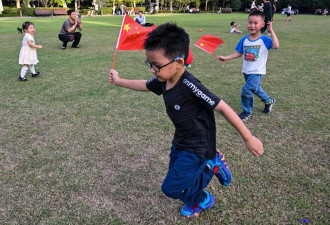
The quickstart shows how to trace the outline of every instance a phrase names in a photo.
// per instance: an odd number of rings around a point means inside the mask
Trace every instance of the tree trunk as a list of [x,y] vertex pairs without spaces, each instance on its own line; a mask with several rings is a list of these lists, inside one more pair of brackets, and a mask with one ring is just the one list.
[[20,5],[20,0],[16,0],[16,6],[17,8],[21,8]]
[[207,10],[208,0],[206,0],[205,5],[205,12],[207,12]]
[[171,0],[170,3],[170,13],[172,13],[173,9],[172,5],[173,1],[174,0]]
[[157,5],[159,9],[159,0],[156,0],[156,7]]
[[3,8],[2,0],[0,0],[0,14],[2,14]]
[[74,3],[75,7],[75,11],[78,11],[77,1],[79,0],[75,0]]
[[67,8],[67,4],[66,4],[65,0],[63,0],[63,8]]

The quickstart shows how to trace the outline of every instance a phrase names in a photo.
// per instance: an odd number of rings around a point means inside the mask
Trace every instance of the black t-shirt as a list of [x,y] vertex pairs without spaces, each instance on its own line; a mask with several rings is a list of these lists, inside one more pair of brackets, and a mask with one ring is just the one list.
[[221,99],[212,93],[202,85],[200,81],[187,71],[186,70],[175,86],[169,90],[165,90],[166,82],[161,82],[155,77],[154,77],[147,81],[147,88],[158,95],[163,95],[167,113],[175,127],[175,132],[172,144],[179,150],[183,150],[194,153],[203,158],[207,152],[207,159],[215,158],[216,154],[216,129],[214,113],[214,108],[217,106]]
[[276,6],[276,2],[274,0],[272,3],[272,18],[274,15]]
[[264,10],[265,18],[265,22],[268,23],[266,22],[271,21],[272,15],[273,13],[272,8],[272,4],[270,2],[266,2],[264,5],[263,10]]

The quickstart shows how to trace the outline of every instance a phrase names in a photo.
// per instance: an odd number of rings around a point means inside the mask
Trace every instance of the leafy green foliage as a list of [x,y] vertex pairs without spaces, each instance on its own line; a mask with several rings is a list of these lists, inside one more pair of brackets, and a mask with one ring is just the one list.
[[[280,0],[276,3],[278,11],[287,7],[289,2],[291,4],[292,8],[297,9],[301,12],[306,13],[314,13],[316,9],[330,8],[330,0]],[[208,0],[208,9],[210,9],[214,6],[223,7],[232,7],[235,11],[240,10],[244,10],[245,8],[249,8],[252,0]],[[177,7],[181,10],[183,6],[188,4],[192,7],[198,8],[202,5],[204,11],[206,1],[196,0],[172,0],[174,1],[166,0],[161,0],[159,5],[169,8],[172,1],[173,7]],[[106,0],[107,7],[112,7],[114,1],[117,8],[123,3],[126,7],[130,7],[134,6],[134,1],[137,7],[142,7],[146,5],[144,0]],[[63,6],[63,0],[40,0],[40,3],[47,7],[47,5],[54,6]],[[82,1],[81,4],[82,8],[90,8],[92,0]],[[71,0],[66,0],[66,4],[70,4],[74,2]],[[27,6],[28,0],[24,0],[22,4]],[[10,4],[7,2],[3,2],[6,7]],[[16,15],[15,13],[11,13],[8,15]]]
[[242,4],[241,0],[231,0],[230,3],[230,7],[234,9],[233,10],[237,11],[237,10],[241,9]]

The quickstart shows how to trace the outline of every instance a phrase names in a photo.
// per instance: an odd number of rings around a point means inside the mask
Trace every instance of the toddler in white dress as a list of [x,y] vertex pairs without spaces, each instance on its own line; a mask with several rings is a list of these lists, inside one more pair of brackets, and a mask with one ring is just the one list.
[[16,29],[21,33],[24,31],[25,34],[22,43],[22,47],[20,51],[19,60],[19,64],[23,66],[20,75],[18,79],[21,81],[28,81],[25,77],[27,70],[29,69],[33,77],[37,76],[41,73],[35,71],[34,65],[38,63],[39,62],[37,58],[36,48],[42,48],[42,45],[36,45],[34,39],[33,35],[35,32],[34,24],[31,22],[26,21],[22,25],[22,29],[18,28]]

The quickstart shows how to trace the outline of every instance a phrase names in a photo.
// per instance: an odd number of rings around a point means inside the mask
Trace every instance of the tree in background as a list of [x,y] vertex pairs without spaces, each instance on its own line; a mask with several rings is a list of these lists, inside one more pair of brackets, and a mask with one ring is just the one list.
[[[288,5],[289,4],[291,5],[293,9],[299,9],[300,12],[309,13],[314,13],[316,9],[321,8],[321,9],[328,8],[330,7],[330,0],[278,0],[276,4],[277,6],[277,12],[281,12],[281,9],[286,8]],[[242,4],[243,8],[249,8],[251,4],[252,0],[242,0]],[[260,4],[263,1],[257,0],[256,3]],[[234,0],[230,0],[232,1]]]
[[205,0],[205,11],[207,11],[208,0]]
[[64,8],[68,8],[67,4],[69,4],[73,1],[69,0],[50,0],[49,4],[53,6],[56,5]]
[[[198,8],[202,7],[203,9],[207,10],[212,7],[218,6],[223,8],[228,7],[232,8],[236,11],[245,9],[250,7],[252,0],[106,0],[107,6],[111,8],[114,3],[118,7],[121,3],[128,7],[146,6],[148,10],[152,3],[158,4],[161,10],[168,9],[173,10],[173,7],[177,7],[181,9],[189,3],[190,8]],[[304,13],[310,13],[314,14],[316,9],[321,9],[330,8],[330,0],[278,0],[277,4],[277,13],[281,12],[282,9],[287,7],[288,3],[291,4],[293,9],[299,9],[299,12]],[[57,6],[63,7],[67,8],[70,3],[72,8],[74,3],[75,8],[79,8],[81,4],[85,6],[90,6],[91,2],[95,1],[99,2],[99,7],[102,8],[102,0],[74,0],[76,1],[68,0],[37,0],[38,4],[38,7]],[[14,0],[6,0],[4,1],[0,0],[0,15],[3,10],[3,6],[12,6],[15,2]],[[21,4],[25,7],[29,7],[31,0],[16,0],[16,9],[17,8],[21,8]],[[259,4],[264,0],[257,0],[256,3]]]
[[159,0],[156,0],[156,6],[160,7],[159,6]]
[[30,4],[30,0],[23,0],[22,2],[24,7],[26,7],[31,8]]
[[3,8],[2,0],[0,0],[0,14],[2,14]]
[[48,0],[39,0],[39,2],[41,2],[44,7],[48,7]]
[[140,4],[141,8],[142,6],[142,4],[145,3],[145,0],[106,0],[106,3],[108,7],[112,7],[113,5],[113,4],[117,7],[121,5],[119,4],[123,4],[128,7],[138,7],[135,5]]
[[222,4],[222,8],[226,8],[228,3],[229,3],[229,0],[221,0]]
[[199,8],[201,4],[201,1],[199,0],[190,0],[186,3],[190,5],[190,8],[194,7],[195,8]]
[[242,7],[242,1],[240,0],[231,0],[230,3],[231,8],[233,8],[233,10],[237,11],[241,9]]

